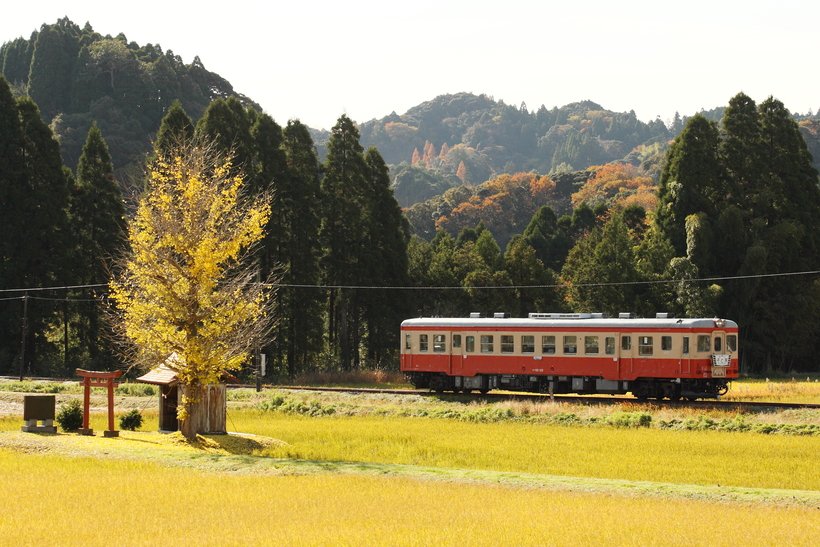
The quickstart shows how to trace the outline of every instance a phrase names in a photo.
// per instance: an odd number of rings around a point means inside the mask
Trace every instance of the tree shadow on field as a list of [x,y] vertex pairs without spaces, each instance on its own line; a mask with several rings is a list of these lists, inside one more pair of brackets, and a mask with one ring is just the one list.
[[172,444],[187,446],[205,452],[225,454],[255,456],[260,455],[264,450],[275,447],[287,445],[284,441],[268,437],[242,433],[236,433],[205,435],[197,434],[194,439],[189,439],[178,432],[168,434],[168,439]]

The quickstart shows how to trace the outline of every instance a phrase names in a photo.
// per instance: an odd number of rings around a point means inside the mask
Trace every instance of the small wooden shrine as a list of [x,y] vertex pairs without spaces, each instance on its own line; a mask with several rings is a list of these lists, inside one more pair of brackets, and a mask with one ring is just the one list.
[[[180,431],[187,437],[192,437],[194,433],[225,434],[227,409],[226,403],[227,381],[237,382],[236,378],[229,374],[224,375],[219,384],[198,387],[198,395],[191,392],[191,388],[179,383],[177,373],[168,365],[182,360],[175,352],[162,364],[135,380],[159,386],[159,432],[171,432]],[[182,424],[177,417],[177,406],[185,394],[198,401],[189,410],[189,418]]]

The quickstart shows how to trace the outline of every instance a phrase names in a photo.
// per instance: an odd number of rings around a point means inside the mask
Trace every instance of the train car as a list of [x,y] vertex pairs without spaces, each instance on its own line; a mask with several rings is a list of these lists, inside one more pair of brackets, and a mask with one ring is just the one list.
[[670,318],[665,314],[657,314],[656,318],[633,318],[628,314],[620,314],[619,318],[606,318],[601,314],[532,313],[526,318],[511,318],[504,313],[485,318],[473,313],[469,318],[419,318],[404,320],[401,325],[401,369],[416,388],[443,391],[486,393],[493,389],[548,393],[609,394],[632,394],[639,399],[682,399],[715,398],[726,393],[729,381],[738,377],[738,325],[734,321],[717,318]]

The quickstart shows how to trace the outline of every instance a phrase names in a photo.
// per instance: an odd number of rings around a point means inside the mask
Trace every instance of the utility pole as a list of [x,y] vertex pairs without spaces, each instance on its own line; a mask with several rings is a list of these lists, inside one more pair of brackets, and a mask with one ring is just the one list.
[[27,310],[28,296],[25,292],[22,299],[23,301],[23,312],[21,328],[21,352],[19,381],[23,381],[24,375],[26,342],[27,334]]

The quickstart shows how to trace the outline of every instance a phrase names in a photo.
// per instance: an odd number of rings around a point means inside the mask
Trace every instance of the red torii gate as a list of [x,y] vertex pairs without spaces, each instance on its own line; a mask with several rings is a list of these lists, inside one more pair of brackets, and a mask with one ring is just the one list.
[[111,371],[89,371],[81,369],[76,369],[75,373],[84,379],[80,382],[84,387],[84,398],[83,425],[80,434],[94,436],[93,430],[89,428],[90,392],[90,387],[107,387],[108,412],[108,430],[104,431],[104,437],[118,437],[119,433],[114,427],[114,387],[120,383],[114,380],[123,375],[123,370]]

